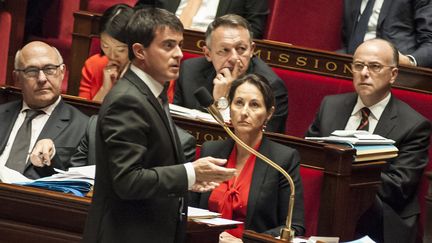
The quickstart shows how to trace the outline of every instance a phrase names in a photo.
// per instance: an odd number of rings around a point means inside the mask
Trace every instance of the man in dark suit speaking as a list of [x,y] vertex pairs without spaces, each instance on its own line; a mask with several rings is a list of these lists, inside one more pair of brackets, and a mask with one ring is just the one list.
[[[0,165],[17,171],[29,178],[36,179],[54,174],[54,167],[59,169],[66,170],[70,158],[84,133],[88,117],[83,114],[75,108],[65,103],[60,96],[62,83],[66,68],[62,58],[57,49],[42,42],[36,41],[28,44],[16,53],[13,75],[16,85],[22,89],[23,99],[7,103],[0,106]],[[34,158],[41,165],[35,166],[29,161]],[[3,168],[2,176],[6,176],[7,170]]]
[[353,75],[353,82],[356,92],[325,97],[314,121],[307,132],[307,136],[328,136],[335,130],[351,130],[362,129],[396,141],[395,145],[399,150],[398,157],[388,161],[388,165],[381,173],[382,184],[379,189],[375,203],[360,220],[358,226],[358,233],[362,235],[368,235],[378,242],[414,242],[417,221],[420,211],[417,199],[417,189],[423,170],[428,162],[428,151],[431,129],[431,123],[408,105],[391,94],[391,86],[394,82],[398,73],[398,51],[390,42],[380,39],[373,39],[365,42],[358,47],[354,54],[352,67]]
[[170,117],[164,87],[167,81],[177,78],[182,56],[181,45],[183,41],[183,26],[177,17],[168,11],[155,8],[138,9],[131,18],[126,28],[130,58],[132,62],[130,67],[105,98],[100,109],[96,132],[96,174],[93,198],[84,233],[84,242],[164,242],[182,242],[185,231],[187,212],[187,193],[189,188],[200,191],[213,189],[217,182],[225,181],[235,175],[236,170],[220,167],[227,161],[208,157],[189,163],[184,163],[184,159],[175,127]]

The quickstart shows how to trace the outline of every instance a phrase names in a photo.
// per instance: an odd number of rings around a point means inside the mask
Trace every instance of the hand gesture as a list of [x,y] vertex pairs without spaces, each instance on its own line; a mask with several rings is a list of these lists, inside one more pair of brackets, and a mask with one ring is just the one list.
[[219,159],[211,157],[205,157],[197,160],[192,163],[195,171],[196,179],[198,184],[206,182],[207,183],[214,182],[218,183],[219,182],[225,181],[236,175],[236,169],[221,167],[226,163],[226,159]]
[[213,81],[214,86],[213,91],[213,98],[216,100],[223,96],[226,97],[228,93],[232,83],[235,80],[243,73],[243,65],[240,60],[237,60],[232,71],[228,68],[224,68],[219,71],[221,72],[218,73]]
[[54,153],[55,149],[53,141],[50,139],[44,139],[37,141],[37,142],[33,150],[30,155],[30,160],[33,165],[38,167],[49,166],[51,165],[51,159]]

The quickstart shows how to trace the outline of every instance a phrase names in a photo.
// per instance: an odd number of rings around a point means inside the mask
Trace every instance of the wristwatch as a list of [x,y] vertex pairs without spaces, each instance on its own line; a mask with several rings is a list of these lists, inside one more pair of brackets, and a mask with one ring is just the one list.
[[216,106],[219,110],[223,110],[227,108],[228,108],[228,100],[224,97],[223,96],[221,97],[219,99],[218,98],[216,102]]

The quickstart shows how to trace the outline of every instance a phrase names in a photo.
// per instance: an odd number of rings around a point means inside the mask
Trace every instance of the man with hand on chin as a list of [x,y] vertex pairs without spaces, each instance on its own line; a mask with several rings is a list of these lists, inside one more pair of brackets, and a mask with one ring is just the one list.
[[173,103],[182,106],[193,109],[203,109],[195,98],[193,94],[195,90],[203,86],[207,88],[217,102],[218,107],[223,113],[227,113],[228,102],[226,98],[233,81],[246,74],[255,73],[265,77],[269,82],[275,96],[275,113],[266,126],[266,131],[284,133],[286,120],[288,113],[288,94],[284,83],[272,70],[268,65],[258,58],[253,56],[255,45],[253,41],[249,23],[243,17],[233,14],[229,14],[217,18],[209,25],[206,34],[206,44],[203,49],[205,57],[193,58],[184,61],[180,69],[180,75],[176,82],[174,99]]

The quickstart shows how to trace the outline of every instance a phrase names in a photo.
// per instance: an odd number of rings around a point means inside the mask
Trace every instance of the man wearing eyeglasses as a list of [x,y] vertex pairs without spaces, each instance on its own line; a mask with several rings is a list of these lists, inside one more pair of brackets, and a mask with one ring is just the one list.
[[[62,58],[57,49],[42,42],[36,41],[28,44],[16,53],[13,75],[15,84],[22,89],[22,100],[15,101],[0,105],[0,167],[3,171],[2,175],[6,176],[8,171],[14,173],[13,170],[25,175],[26,177],[34,179],[54,174],[54,168],[65,169],[66,164],[85,132],[88,117],[73,107],[63,102],[61,96],[61,85],[65,72],[65,66]],[[36,166],[29,162],[30,158],[40,163],[40,167]]]
[[174,99],[174,104],[193,109],[203,109],[195,98],[193,94],[197,89],[203,86],[207,88],[217,102],[218,108],[224,112],[228,106],[227,97],[231,82],[245,74],[255,73],[265,77],[269,82],[272,88],[275,98],[275,112],[266,127],[266,131],[284,133],[286,120],[288,113],[288,97],[287,90],[284,83],[272,70],[267,64],[258,58],[253,56],[255,45],[253,41],[249,22],[239,15],[229,14],[217,18],[209,25],[206,34],[206,46],[203,48],[205,57],[193,58],[187,60],[182,63],[180,70],[180,75],[176,83]]
[[368,235],[377,242],[414,242],[415,237],[417,220],[420,212],[416,192],[424,169],[428,162],[428,151],[431,128],[431,123],[408,105],[391,94],[391,87],[396,79],[398,72],[398,51],[390,42],[380,39],[367,40],[357,48],[354,54],[352,68],[355,93],[351,93],[328,96],[324,98],[314,121],[308,129],[306,136],[328,136],[335,130],[366,130],[372,133],[394,140],[399,152],[398,157],[387,161],[388,165],[381,173],[382,184],[379,189],[374,205],[362,216],[358,223],[357,230],[358,235]]

